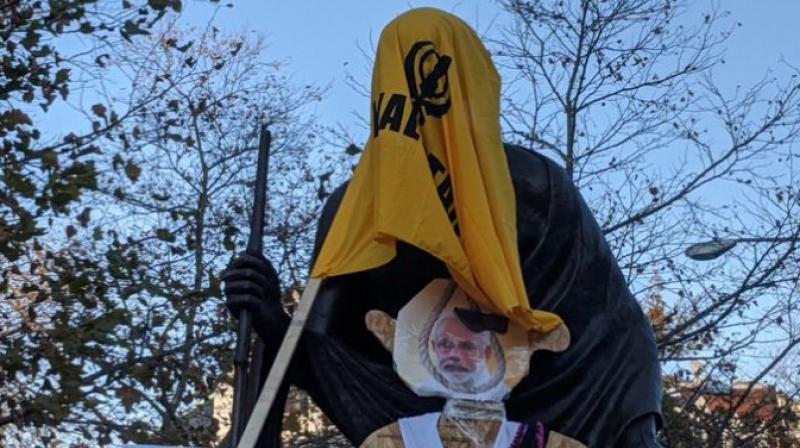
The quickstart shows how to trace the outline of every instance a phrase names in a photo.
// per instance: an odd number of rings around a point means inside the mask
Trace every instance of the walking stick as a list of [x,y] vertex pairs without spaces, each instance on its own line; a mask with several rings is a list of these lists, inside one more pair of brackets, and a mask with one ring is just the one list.
[[[247,418],[248,411],[247,388],[248,359],[250,351],[252,330],[251,316],[249,310],[242,310],[239,317],[237,343],[234,355],[234,396],[231,435],[231,447],[237,447]],[[265,217],[266,194],[269,154],[271,139],[271,133],[263,126],[260,130],[254,201],[249,238],[246,250],[247,254],[263,256],[263,230]]]
[[233,445],[239,448],[254,448],[258,438],[278,395],[293,354],[297,346],[311,309],[321,285],[323,279],[311,278],[306,285],[298,306],[293,315],[289,326],[259,396],[241,439],[238,445]]

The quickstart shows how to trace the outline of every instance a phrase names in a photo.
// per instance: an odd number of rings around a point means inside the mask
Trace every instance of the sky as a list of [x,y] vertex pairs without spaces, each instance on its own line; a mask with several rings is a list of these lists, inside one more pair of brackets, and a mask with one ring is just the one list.
[[[218,23],[226,30],[253,30],[265,34],[267,46],[266,58],[287,61],[287,69],[299,84],[313,84],[330,87],[328,94],[317,112],[325,124],[343,123],[348,126],[357,121],[352,113],[356,111],[365,115],[369,110],[369,100],[356,92],[344,82],[348,72],[368,83],[371,66],[361,50],[371,53],[383,27],[396,16],[413,7],[429,6],[455,13],[479,30],[483,29],[499,12],[492,2],[484,1],[455,2],[446,0],[405,2],[395,1],[374,2],[349,0],[292,2],[247,0],[235,1],[233,8],[224,8],[217,13]],[[189,23],[204,23],[211,9],[199,3],[189,3],[184,18]]]
[[[362,118],[369,116],[369,100],[346,84],[348,72],[365,85],[369,85],[371,66],[369,58],[383,27],[397,15],[414,7],[436,7],[457,15],[475,28],[482,37],[492,37],[508,22],[495,0],[424,0],[390,1],[342,0],[331,1],[313,0],[221,0],[218,6],[206,0],[185,0],[179,23],[190,26],[205,26],[213,17],[215,26],[227,32],[248,31],[266,36],[265,61],[283,61],[283,69],[299,87],[308,84],[328,87],[327,94],[313,111],[323,125],[333,126],[340,125],[351,132],[357,143],[368,135]],[[789,69],[779,62],[782,57],[800,69],[800,45],[796,44],[797,19],[800,15],[800,0],[767,0],[759,2],[748,0],[689,0],[691,7],[683,18],[687,24],[699,22],[713,5],[730,13],[726,20],[733,24],[740,22],[727,44],[726,65],[715,68],[715,82],[731,94],[737,85],[748,86],[761,80],[770,68],[777,75],[788,73]],[[46,123],[58,124],[50,129],[79,129],[86,126],[85,120],[67,105],[57,104],[50,113],[40,117]],[[84,50],[79,41],[72,50],[77,53]],[[83,97],[84,104],[92,104],[91,98]]]
[[[361,49],[371,52],[383,27],[397,15],[413,7],[431,6],[456,14],[470,24],[482,35],[491,35],[504,25],[503,16],[495,2],[484,0],[390,1],[338,0],[334,1],[234,0],[232,8],[223,8],[217,12],[217,22],[225,30],[252,30],[267,35],[267,58],[287,61],[286,69],[299,84],[311,83],[331,86],[327,96],[316,112],[324,123],[354,126],[357,121],[352,113],[356,110],[364,116],[369,109],[368,100],[349,87],[345,81],[347,70],[364,82],[369,82],[369,63]],[[732,23],[741,22],[729,41],[725,67],[717,69],[716,79],[724,88],[733,89],[738,84],[746,86],[759,81],[770,67],[778,73],[784,72],[779,63],[781,56],[800,68],[800,47],[797,43],[797,19],[800,15],[800,1],[792,0],[726,0],[718,2],[694,0],[684,19],[693,22],[699,21],[715,3],[724,11],[730,11],[729,19]],[[184,19],[188,23],[204,24],[214,10],[204,2],[190,0],[185,3]]]

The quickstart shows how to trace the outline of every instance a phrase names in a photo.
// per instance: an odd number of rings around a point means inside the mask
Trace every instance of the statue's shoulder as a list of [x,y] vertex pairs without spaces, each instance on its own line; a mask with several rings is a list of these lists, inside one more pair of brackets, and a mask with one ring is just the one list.
[[[508,143],[504,143],[504,148],[511,174],[512,180],[516,181],[526,179],[542,179],[553,176],[567,178],[566,173],[562,167],[546,156],[534,150],[519,145]],[[333,191],[327,199],[324,207],[325,211],[331,210],[335,211],[343,198],[348,182],[344,182]]]
[[316,255],[319,251],[321,247],[320,247],[330,227],[338,209],[343,199],[349,180],[348,180],[333,190],[329,196],[326,199],[321,211],[318,223],[314,254]]
[[[515,144],[503,143],[511,175],[512,181],[520,192],[531,193],[541,193],[546,191],[553,183],[558,184],[570,183],[569,178],[563,168],[546,156],[536,151]],[[319,226],[322,230],[327,231],[343,198],[348,182],[345,182],[332,191],[326,201],[321,214]]]
[[538,151],[522,146],[508,143],[504,143],[504,147],[511,172],[512,178],[529,173],[534,173],[544,171],[548,171],[553,175],[566,178],[568,177],[565,169],[549,157]]
[[512,180],[518,194],[528,195],[545,194],[555,185],[562,186],[571,185],[569,177],[563,167],[541,153],[534,150],[517,145],[505,143],[504,146]]
[[548,165],[552,163],[549,159],[540,153],[529,148],[509,143],[504,143],[504,148],[512,176],[512,178],[529,173],[548,169]]

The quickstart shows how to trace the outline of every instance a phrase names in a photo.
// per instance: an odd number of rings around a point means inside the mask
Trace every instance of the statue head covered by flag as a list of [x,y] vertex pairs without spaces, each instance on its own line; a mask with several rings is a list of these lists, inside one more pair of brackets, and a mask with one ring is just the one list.
[[501,138],[499,119],[500,79],[489,54],[474,31],[457,17],[431,7],[410,10],[387,25],[380,38],[373,72],[371,102],[371,135],[314,266],[312,277],[326,277],[366,270],[385,264],[395,257],[397,241],[403,241],[429,253],[445,263],[452,277],[467,295],[482,305],[521,324],[527,330],[550,332],[562,323],[558,315],[532,308],[524,286],[519,262],[514,191]]

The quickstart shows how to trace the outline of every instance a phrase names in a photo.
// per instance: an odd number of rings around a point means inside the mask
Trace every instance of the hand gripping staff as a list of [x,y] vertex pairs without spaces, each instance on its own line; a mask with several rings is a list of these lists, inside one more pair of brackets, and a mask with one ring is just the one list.
[[[249,312],[243,311],[239,321],[239,333],[234,361],[235,367],[235,386],[232,447],[243,448],[254,448],[256,443],[274,403],[307,319],[318,292],[322,279],[318,278],[311,278],[306,285],[299,304],[293,315],[289,326],[252,412],[243,433],[241,431],[241,426],[246,416],[245,391],[247,360],[247,350],[250,346],[251,324]],[[250,238],[247,249],[248,253],[261,253],[266,181],[267,163],[269,148],[269,132],[262,131],[260,142],[254,212]]]

